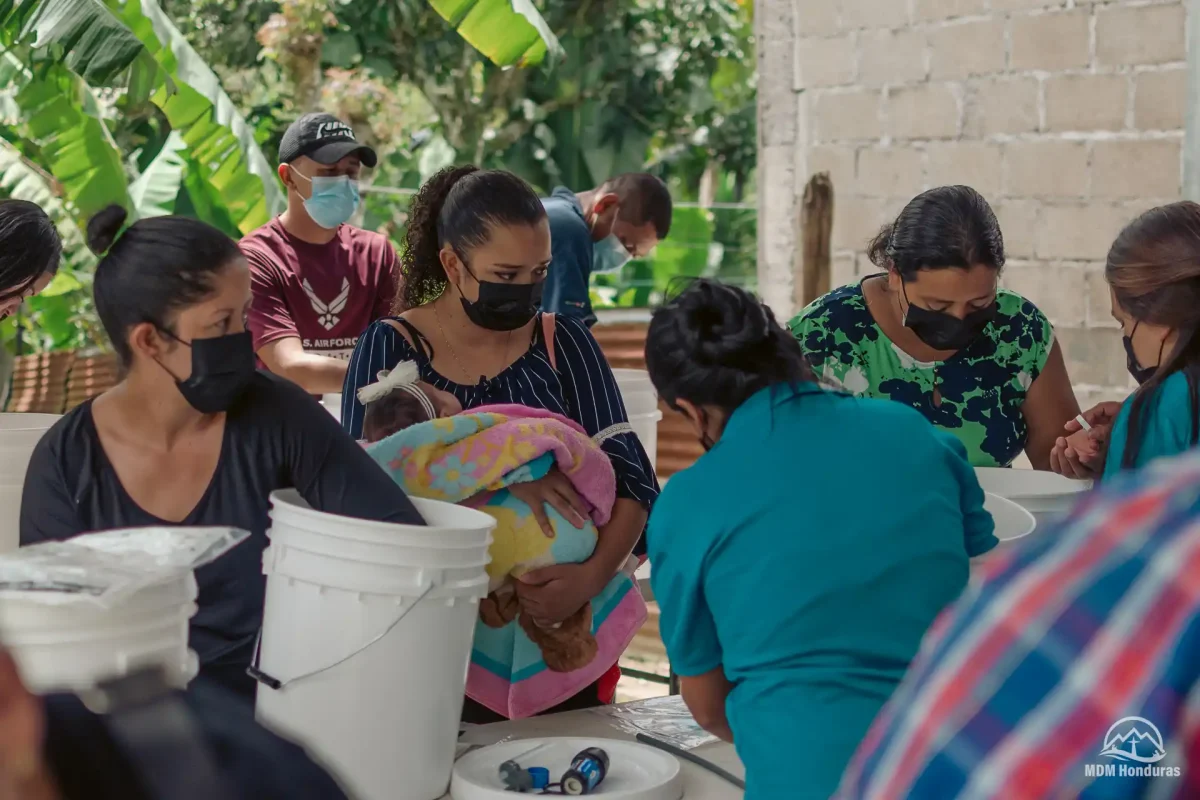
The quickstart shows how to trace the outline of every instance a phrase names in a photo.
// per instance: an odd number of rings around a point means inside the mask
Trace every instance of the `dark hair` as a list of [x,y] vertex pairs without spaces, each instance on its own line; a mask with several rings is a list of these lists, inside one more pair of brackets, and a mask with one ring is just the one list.
[[1130,409],[1127,442],[1121,467],[1129,468],[1136,464],[1145,429],[1148,400],[1162,383],[1174,372],[1183,372],[1187,379],[1191,420],[1191,442],[1194,446],[1200,439],[1200,276],[1200,206],[1193,202],[1180,202],[1153,209],[1141,215],[1122,230],[1109,251],[1104,274],[1120,306],[1135,320],[1168,327],[1178,331],[1178,342],[1149,380],[1134,392]]
[[868,246],[868,255],[876,266],[886,269],[895,269],[904,280],[911,281],[920,269],[967,268],[980,264],[1000,271],[1005,261],[1003,238],[996,216],[984,197],[970,187],[958,185],[935,188],[922,193],[908,203],[893,223],[884,227]]
[[62,253],[62,240],[54,224],[42,208],[33,203],[21,200],[9,199],[0,201],[0,300],[5,300],[24,293],[40,276],[57,273]]
[[121,206],[111,205],[91,218],[87,225],[87,244],[91,250],[102,257],[97,267],[93,288],[96,310],[115,351],[124,367],[130,365],[132,353],[126,339],[128,329],[148,322],[170,331],[172,312],[194,304],[211,294],[216,274],[241,256],[236,244],[221,231],[196,219],[179,216],[159,216],[139,220],[121,234],[128,213]]
[[600,187],[601,191],[614,193],[619,199],[618,219],[639,227],[649,223],[653,224],[658,240],[664,240],[670,231],[673,209],[673,204],[667,185],[660,179],[647,173],[626,173],[608,180]]
[[535,225],[547,216],[537,192],[518,176],[503,170],[482,170],[472,165],[443,168],[422,186],[410,207],[401,266],[403,281],[395,306],[396,312],[418,307],[437,298],[446,288],[448,280],[439,258],[440,249],[447,243],[458,253],[488,242],[493,226]]
[[406,391],[396,390],[375,401],[366,404],[362,430],[364,439],[368,442],[377,442],[413,425],[429,421],[429,416],[420,400]]
[[645,357],[649,375],[660,396],[674,409],[679,398],[697,405],[713,405],[730,414],[751,396],[767,386],[813,380],[813,374],[796,339],[778,324],[771,310],[747,291],[712,280],[698,279],[654,312],[647,333]]

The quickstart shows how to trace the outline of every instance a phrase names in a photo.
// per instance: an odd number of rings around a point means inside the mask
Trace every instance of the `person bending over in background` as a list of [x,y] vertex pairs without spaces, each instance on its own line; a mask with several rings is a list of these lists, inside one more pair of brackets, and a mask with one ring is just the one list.
[[347,224],[359,207],[358,178],[362,167],[374,168],[377,158],[374,150],[357,142],[350,127],[328,114],[304,114],[285,133],[279,151],[279,175],[287,189],[287,211],[241,240],[240,247],[250,267],[254,300],[247,319],[259,359],[272,372],[293,381],[312,394],[336,393],[342,389],[348,358],[361,334],[371,323],[387,314],[396,291],[395,274],[397,261],[393,247],[385,236]]
[[20,519],[20,544],[66,539],[85,532],[140,526],[228,526],[251,531],[251,539],[197,572],[199,610],[191,621],[190,645],[199,655],[202,676],[214,679],[253,701],[255,685],[245,671],[251,662],[266,595],[261,556],[267,542],[269,496],[274,490],[294,488],[316,509],[345,516],[410,524],[424,524],[409,499],[315,400],[288,381],[257,371],[245,319],[251,300],[249,270],[235,243],[220,231],[194,219],[168,215],[140,220],[121,233],[126,211],[114,205],[88,222],[88,244],[101,257],[94,281],[95,307],[124,372],[120,384],[66,414],[36,445],[25,480]]
[[591,305],[589,288],[591,274],[616,271],[631,259],[646,257],[669,233],[672,215],[672,200],[666,186],[660,179],[645,173],[629,173],[611,179],[595,189],[577,194],[564,187],[558,187],[543,202],[549,221],[552,247],[552,261],[545,282],[542,305],[546,311],[578,319],[590,327],[597,321]]
[[[967,586],[970,558],[988,552],[997,542],[982,493],[961,443],[902,405],[821,389],[795,341],[762,303],[740,289],[701,279],[653,314],[646,343],[646,364],[659,396],[688,419],[707,453],[667,484],[652,513],[647,533],[654,594],[660,606],[660,630],[688,707],[701,726],[734,744],[747,770],[746,800],[826,800],[873,718],[903,676],[928,626]],[[864,463],[879,480],[863,480]]]
[[[342,423],[354,438],[361,438],[364,410],[357,391],[403,361],[416,361],[422,381],[454,395],[466,411],[485,405],[514,404],[545,410],[572,419],[598,442],[613,464],[617,482],[617,500],[594,553],[585,563],[559,565],[525,574],[518,588],[523,606],[532,617],[556,623],[571,617],[617,575],[640,542],[648,510],[658,494],[658,484],[646,452],[631,427],[611,367],[586,326],[576,318],[537,312],[551,258],[550,232],[545,210],[535,192],[520,178],[508,172],[466,166],[446,168],[427,181],[413,201],[406,235],[401,294],[396,304],[404,313],[371,325],[356,347],[343,392]],[[536,510],[546,503],[582,527],[581,503],[569,479],[554,469],[544,478],[515,487],[512,494]],[[615,664],[604,678],[566,703],[562,709],[611,702],[620,673]],[[496,716],[468,700],[463,716],[468,722],[492,721]]]
[[50,283],[58,270],[62,252],[61,238],[52,221],[38,205],[21,200],[0,200],[0,321],[16,312],[25,298],[38,294]]
[[1196,446],[1200,432],[1200,204],[1181,202],[1149,210],[1128,225],[1116,239],[1107,258],[1105,276],[1110,288],[1113,316],[1122,327],[1128,370],[1140,386],[1122,403],[1101,403],[1084,414],[1093,430],[1081,431],[1078,422],[1067,423],[1068,436],[1058,439],[1051,457],[1054,470],[1074,478],[1111,477],[1121,470],[1137,468],[1157,458],[1177,454]]
[[893,399],[917,410],[936,425],[961,439],[973,466],[1008,466],[1024,450],[1035,469],[1050,469],[1050,452],[1066,423],[1079,413],[1060,348],[1047,318],[1028,300],[998,286],[1005,259],[1003,241],[996,217],[985,199],[968,186],[950,186],[930,190],[914,198],[868,247],[871,260],[882,272],[818,298],[789,324],[818,375],[835,378],[855,395]]

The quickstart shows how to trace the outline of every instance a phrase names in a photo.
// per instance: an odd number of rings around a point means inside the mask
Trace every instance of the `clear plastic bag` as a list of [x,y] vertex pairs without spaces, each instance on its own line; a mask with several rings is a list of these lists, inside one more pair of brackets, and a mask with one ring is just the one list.
[[595,710],[598,713],[612,717],[619,728],[630,735],[646,734],[683,750],[691,750],[718,741],[717,737],[705,731],[697,724],[680,696],[665,696]]
[[70,543],[86,547],[97,552],[138,559],[157,566],[189,569],[193,570],[212,562],[246,539],[250,534],[242,529],[219,527],[147,527],[106,531],[83,535],[72,539]]
[[211,562],[247,538],[249,532],[230,528],[174,528],[159,527],[110,531],[82,535],[66,541],[31,545],[0,556],[0,593],[21,593],[27,598],[51,605],[85,602],[111,607],[143,588],[163,582]]

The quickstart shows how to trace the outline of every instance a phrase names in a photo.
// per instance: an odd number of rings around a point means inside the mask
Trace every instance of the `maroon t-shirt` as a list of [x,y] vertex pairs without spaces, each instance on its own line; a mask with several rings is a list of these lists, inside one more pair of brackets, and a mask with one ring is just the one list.
[[313,244],[297,239],[287,232],[277,217],[238,242],[251,270],[253,297],[248,323],[256,350],[272,342],[291,337],[299,338],[305,351],[348,360],[360,336],[372,322],[390,313],[396,294],[397,257],[389,240],[381,234],[342,224],[329,244]]

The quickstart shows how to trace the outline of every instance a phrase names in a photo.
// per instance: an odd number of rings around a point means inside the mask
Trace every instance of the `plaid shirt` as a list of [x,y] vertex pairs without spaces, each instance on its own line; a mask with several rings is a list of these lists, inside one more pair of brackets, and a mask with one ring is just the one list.
[[[905,679],[877,719],[845,773],[837,798],[898,799],[1002,798],[1008,800],[1055,798],[1200,798],[1200,452],[1165,461],[1110,482],[1084,500],[1061,526],[989,564],[982,585],[974,585],[935,623]],[[1106,747],[1163,757],[1152,764],[1100,755]],[[1153,724],[1123,720],[1136,715]]]

